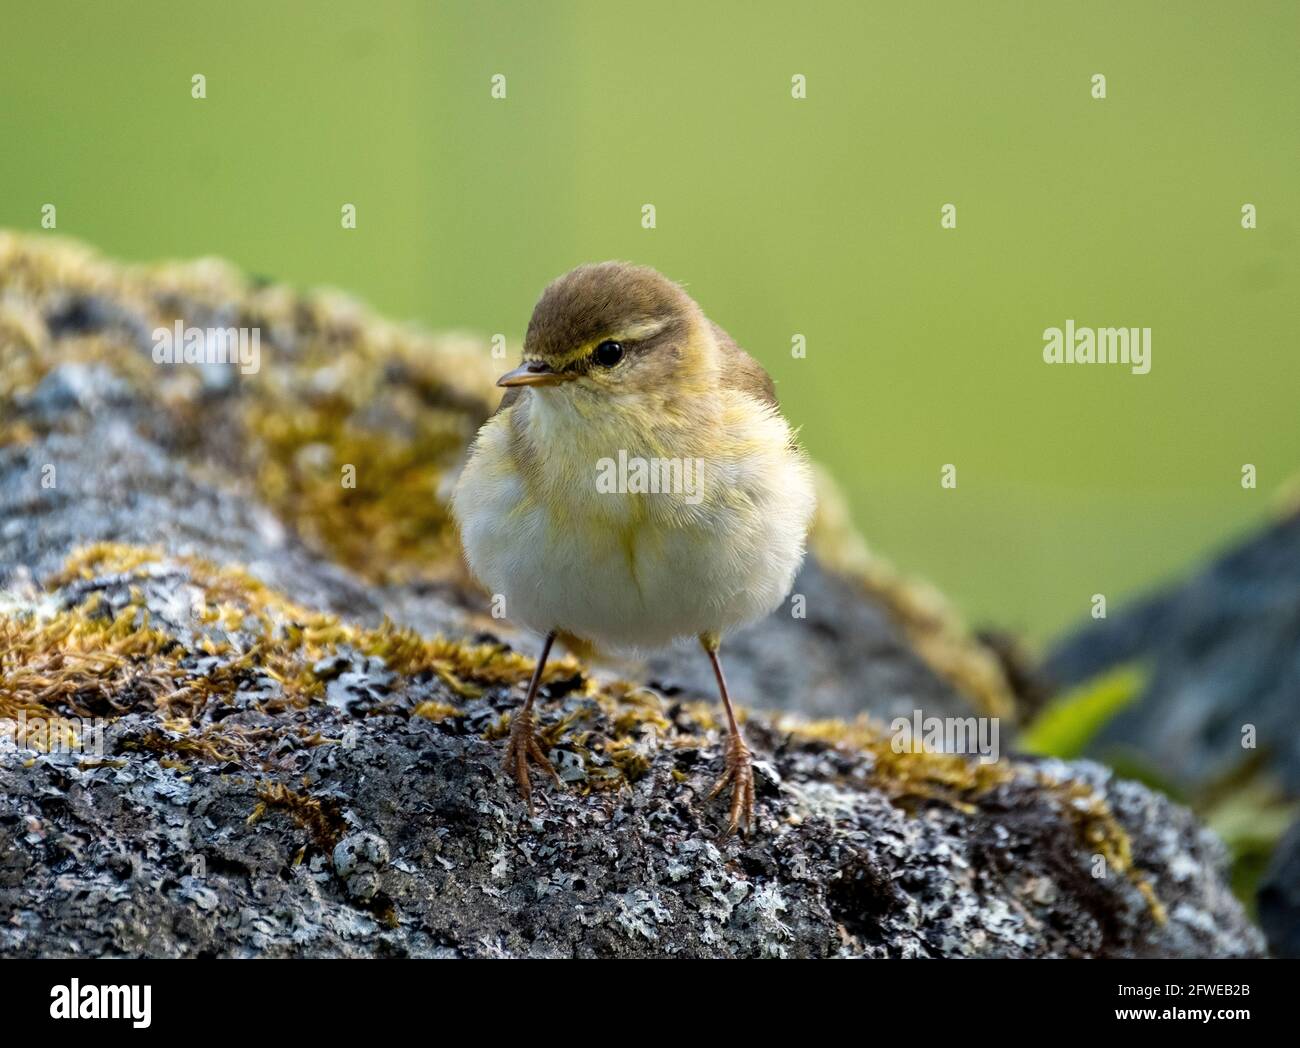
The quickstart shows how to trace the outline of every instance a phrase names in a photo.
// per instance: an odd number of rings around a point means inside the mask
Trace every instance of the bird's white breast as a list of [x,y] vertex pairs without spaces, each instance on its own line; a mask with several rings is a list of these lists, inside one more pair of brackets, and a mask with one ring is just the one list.
[[[470,568],[492,593],[504,596],[506,618],[539,631],[563,630],[607,648],[647,650],[708,631],[722,632],[766,616],[784,600],[801,560],[815,502],[810,470],[779,413],[740,393],[727,391],[705,434],[682,439],[662,425],[628,426],[626,413],[611,413],[562,391],[528,392],[529,399],[496,416],[482,428],[456,489],[454,506]],[[665,475],[684,481],[675,491],[652,493],[608,489],[608,480],[636,482],[629,470],[618,472],[619,459],[662,466],[666,447],[677,452]],[[518,454],[520,436],[530,442],[533,474],[524,478]],[[510,413],[524,409],[526,424],[512,439]]]

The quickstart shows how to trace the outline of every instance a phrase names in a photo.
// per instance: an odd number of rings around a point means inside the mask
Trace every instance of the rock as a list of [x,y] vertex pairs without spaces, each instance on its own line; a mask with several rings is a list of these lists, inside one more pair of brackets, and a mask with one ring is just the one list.
[[[1078,629],[1053,648],[1045,672],[1065,684],[1075,684],[1122,662],[1138,662],[1149,668],[1149,681],[1135,703],[1112,718],[1091,745],[1091,754],[1102,759],[1137,759],[1194,801],[1218,801],[1228,787],[1247,788],[1279,808],[1300,798],[1300,733],[1296,729],[1296,700],[1300,690],[1300,508],[1291,508],[1274,522],[1236,544],[1190,578]],[[1299,947],[1296,930],[1300,923],[1300,868],[1295,861],[1296,837],[1294,829],[1274,860],[1269,877],[1257,889],[1260,920],[1274,953],[1295,956]],[[1246,845],[1267,857],[1267,839]],[[1265,822],[1257,813],[1256,828]]]
[[[1015,717],[1014,701],[994,655],[965,633],[943,600],[866,552],[827,494],[811,561],[796,584],[807,615],[781,613],[727,643],[728,667],[752,708],[746,728],[758,755],[758,836],[724,839],[725,806],[705,799],[722,762],[716,704],[699,658],[684,650],[639,666],[556,658],[548,667],[538,718],[563,787],[540,778],[535,818],[501,772],[502,740],[532,668],[533,642],[484,613],[488,603],[462,572],[444,501],[466,443],[491,407],[492,360],[481,345],[399,330],[348,302],[246,281],[219,263],[123,270],[69,244],[0,236],[0,713],[11,729],[0,733],[0,952],[7,956],[1252,956],[1263,944],[1224,884],[1222,846],[1181,807],[1090,762],[1007,760],[988,765],[950,754],[895,752],[879,721],[832,719],[847,714]],[[186,366],[154,365],[142,333],[178,320],[201,327],[209,319],[262,331],[262,370],[218,383]]]
[[[1136,748],[1167,780],[1190,792],[1235,773],[1245,762],[1259,760],[1279,777],[1291,795],[1300,797],[1300,733],[1295,730],[1296,695],[1300,684],[1300,511],[1294,511],[1236,545],[1188,580],[1081,627],[1054,647],[1046,663],[1046,671],[1065,686],[1080,682],[1122,662],[1141,661],[1151,665],[1151,679],[1136,703],[1111,719],[1093,747],[1099,755],[1118,746]],[[1242,731],[1244,725],[1254,725],[1259,748],[1244,749]]]
[[89,412],[102,405],[126,399],[129,394],[128,387],[108,368],[101,365],[63,364],[52,369],[41,381],[24,406],[36,417],[57,416],[73,408]]
[[1300,958],[1300,822],[1293,824],[1276,849],[1258,891],[1258,902],[1260,921],[1265,930],[1272,953],[1278,957],[1294,959]]
[[[582,771],[564,790],[548,785],[537,818],[530,818],[499,767],[504,720],[532,666],[507,650],[415,637],[390,624],[366,628],[304,610],[235,570],[165,555],[139,562],[139,547],[117,546],[86,553],[25,608],[11,609],[5,647],[19,656],[5,683],[20,700],[56,673],[85,716],[106,719],[103,753],[21,751],[0,740],[0,869],[5,869],[0,947],[5,954],[318,955],[1165,956],[1258,954],[1260,941],[1221,880],[1222,848],[1184,809],[1095,765],[1048,761],[983,765],[945,754],[894,754],[887,738],[865,727],[751,717],[748,731],[772,770],[759,776],[759,837],[722,840],[723,808],[703,800],[720,764],[720,739],[709,703],[657,699],[633,685],[594,678],[566,659],[549,674],[542,719],[554,761]],[[393,680],[389,702],[362,715],[320,699],[316,668],[351,650],[357,667],[382,657]],[[50,641],[73,624],[82,637],[103,630],[105,651],[136,653],[123,665],[50,667],[64,652]],[[190,622],[170,622],[173,590],[199,593]]]
[[379,893],[382,885],[382,874],[389,861],[389,850],[386,840],[372,833],[357,833],[344,838],[335,847],[333,853],[334,872],[340,878],[349,897],[362,904],[372,904]]

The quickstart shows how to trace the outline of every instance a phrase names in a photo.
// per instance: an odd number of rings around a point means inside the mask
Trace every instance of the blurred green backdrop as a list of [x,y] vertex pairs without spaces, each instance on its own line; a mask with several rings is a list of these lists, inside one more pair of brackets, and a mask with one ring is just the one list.
[[[259,275],[350,290],[393,316],[519,338],[543,283],[580,261],[617,257],[646,262],[687,283],[707,311],[767,365],[809,448],[843,480],[868,540],[908,570],[933,578],[971,614],[1042,638],[1087,612],[1093,592],[1117,600],[1160,579],[1268,513],[1272,491],[1300,468],[1297,242],[1300,4],[1260,3],[583,3],[3,2],[4,58],[0,71],[0,227],[39,230],[41,205],[56,203],[59,230],[128,260],[220,254]],[[1080,325],[1153,327],[1153,371],[1144,377],[1120,367],[1049,367],[1041,362],[1042,331],[1071,317]],[[940,490],[942,464],[958,465],[958,489]],[[1241,489],[1240,467],[1258,466],[1259,491]],[[942,204],[957,204],[958,228],[940,229]],[[1242,204],[1257,205],[1259,229],[1241,229]],[[358,229],[340,228],[343,203],[357,205]],[[1091,74],[1106,74],[1107,100],[1090,97]],[[793,333],[808,337],[807,359],[790,358]],[[507,99],[490,98],[490,77],[507,76]],[[657,229],[641,228],[642,204],[657,206]],[[193,74],[207,76],[207,99],[191,99]],[[807,99],[791,99],[793,74],[807,76]]]

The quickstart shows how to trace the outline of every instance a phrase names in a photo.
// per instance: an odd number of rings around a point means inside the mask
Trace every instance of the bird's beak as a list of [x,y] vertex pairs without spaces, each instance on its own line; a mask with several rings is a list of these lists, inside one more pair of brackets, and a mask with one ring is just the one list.
[[553,385],[565,380],[568,376],[556,372],[547,364],[541,361],[526,361],[518,367],[502,375],[497,381],[497,386],[510,387],[532,385]]

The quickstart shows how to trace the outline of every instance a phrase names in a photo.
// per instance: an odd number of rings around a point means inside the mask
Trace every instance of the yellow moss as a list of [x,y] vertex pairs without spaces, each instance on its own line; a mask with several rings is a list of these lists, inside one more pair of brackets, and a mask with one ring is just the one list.
[[483,734],[483,739],[490,742],[499,741],[506,738],[509,734],[509,728],[511,721],[511,713],[506,713],[488,725]]
[[673,728],[664,713],[662,698],[650,688],[623,681],[609,683],[597,698],[603,710],[612,723],[614,732],[619,735],[634,735],[647,726],[651,726],[661,733],[667,733]]
[[129,742],[124,744],[124,748],[142,748],[159,754],[175,752],[189,754],[211,763],[229,763],[236,762],[254,751],[257,734],[251,737],[247,729],[232,727],[217,731],[209,729],[189,735],[175,737],[158,732],[147,732],[139,743]]
[[555,747],[567,735],[572,727],[584,717],[582,709],[568,714],[540,728],[538,733],[546,747]]
[[428,701],[418,704],[413,711],[413,716],[418,716],[435,722],[454,717],[463,716],[463,711],[450,704],[434,701]]
[[304,792],[295,791],[280,783],[265,783],[258,786],[257,793],[260,800],[246,821],[251,825],[260,820],[268,810],[280,810],[286,812],[299,826],[308,831],[315,843],[324,850],[331,851],[346,832],[346,824],[332,803],[328,805],[323,801]]
[[450,575],[458,565],[459,548],[446,504],[436,497],[443,475],[461,453],[464,435],[437,412],[424,409],[410,397],[395,397],[389,407],[403,415],[402,435],[368,431],[350,419],[361,403],[336,398],[317,401],[249,403],[244,416],[246,428],[256,439],[254,476],[261,495],[315,547],[329,552],[335,559],[377,581],[400,580],[418,574]]
[[641,777],[650,770],[651,763],[648,757],[638,749],[636,743],[628,739],[617,739],[606,742],[604,752],[629,783]]
[[796,738],[810,739],[867,753],[873,757],[869,780],[894,797],[938,800],[967,811],[971,810],[970,801],[1012,778],[1014,773],[1008,765],[1000,763],[985,764],[959,755],[926,750],[895,752],[891,734],[865,716],[851,722],[835,720],[808,721],[786,716],[778,721],[778,727]]
[[[715,702],[691,701],[682,704],[682,708],[690,720],[696,724],[700,732],[717,732],[722,730],[722,722],[720,718],[720,705]],[[747,710],[736,706],[736,715],[739,722],[743,724],[748,716]]]
[[[199,619],[232,630],[247,630],[260,639],[236,664],[223,668],[227,676],[256,665],[281,682],[294,699],[310,699],[322,693],[324,684],[314,676],[311,665],[348,648],[383,660],[391,671],[407,677],[433,672],[462,696],[471,697],[481,693],[477,685],[518,684],[531,678],[536,659],[500,644],[472,644],[439,636],[427,637],[387,621],[374,628],[345,623],[336,616],[297,605],[239,567],[221,567],[196,556],[174,556],[166,559],[185,568],[192,584],[204,593]],[[160,550],[102,542],[75,552],[51,582],[53,588],[79,578],[128,573],[165,559]],[[579,663],[571,655],[550,659],[542,678],[546,682],[573,677],[582,671]],[[201,689],[213,682],[205,677],[189,685]]]
[[614,766],[598,766],[587,763],[585,777],[578,791],[585,796],[595,793],[602,793],[620,790],[626,786],[629,780],[621,768]]
[[1081,843],[1103,857],[1107,867],[1127,877],[1143,896],[1154,920],[1163,926],[1167,920],[1167,913],[1149,881],[1134,864],[1130,837],[1115,817],[1106,799],[1085,783],[1074,780],[1061,780],[1040,772],[1037,779],[1043,787],[1057,796],[1064,813],[1074,825]]
[[116,543],[101,542],[82,547],[71,554],[66,560],[62,568],[47,580],[47,589],[54,590],[78,580],[88,581],[108,573],[130,573],[145,564],[159,562],[165,556],[159,547],[134,546]]
[[29,443],[35,438],[35,433],[29,425],[22,421],[8,420],[0,420],[0,447],[11,446],[21,446]]
[[111,618],[101,613],[101,598],[95,594],[82,604],[43,623],[0,615],[0,718],[45,717],[59,712],[84,717],[91,716],[91,705],[113,708],[121,691],[128,685],[138,691],[158,695],[171,689],[181,672],[161,657],[176,647],[174,639],[149,625],[144,610],[129,606]]

